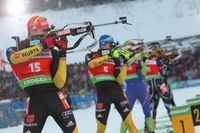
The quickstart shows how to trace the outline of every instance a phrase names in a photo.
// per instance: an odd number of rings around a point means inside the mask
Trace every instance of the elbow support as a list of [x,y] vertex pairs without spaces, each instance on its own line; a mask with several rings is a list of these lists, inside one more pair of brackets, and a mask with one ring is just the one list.
[[41,53],[42,49],[39,45],[35,45],[35,46],[21,50],[17,52],[12,53],[10,57],[10,59],[11,63],[16,64],[17,64],[28,61],[30,59],[34,56],[39,55],[37,54]]
[[55,75],[53,81],[54,79],[54,83],[57,88],[61,88],[65,85],[67,74],[66,62],[66,58],[60,58],[58,68]]
[[109,60],[111,58],[107,55],[91,60],[88,64],[88,65],[90,68],[94,68],[99,66],[103,64],[105,62]]
[[127,66],[125,65],[123,65],[120,72],[117,77],[116,79],[117,81],[120,85],[123,84],[124,81],[126,77],[127,71]]

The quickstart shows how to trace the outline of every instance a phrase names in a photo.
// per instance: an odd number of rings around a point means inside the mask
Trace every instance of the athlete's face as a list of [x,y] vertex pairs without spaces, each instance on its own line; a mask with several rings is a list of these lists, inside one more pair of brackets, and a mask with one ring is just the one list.
[[110,49],[109,50],[113,49],[112,48],[112,45],[110,44],[106,44],[102,46],[101,45],[100,50]]
[[45,29],[38,29],[34,30],[30,32],[30,36],[34,37],[37,36],[43,36],[48,35],[48,31]]

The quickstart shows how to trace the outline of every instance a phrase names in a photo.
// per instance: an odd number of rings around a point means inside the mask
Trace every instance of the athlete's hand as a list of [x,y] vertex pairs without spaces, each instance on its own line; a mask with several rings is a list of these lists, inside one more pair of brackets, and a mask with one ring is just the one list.
[[145,60],[147,59],[151,56],[150,55],[149,53],[143,53],[142,56],[143,62],[147,61]]
[[129,51],[125,50],[122,50],[120,56],[121,58],[122,56],[124,62],[125,64],[128,60],[130,56],[130,55]]
[[129,51],[125,50],[115,49],[117,50],[113,50],[112,53],[111,57],[114,58],[119,58],[123,59],[123,62],[126,63],[129,58],[130,54]]
[[66,57],[66,52],[68,44],[68,40],[67,40],[66,36],[60,36],[62,37],[58,37],[56,40],[56,46],[59,50],[59,53],[60,57]]
[[67,49],[68,40],[67,40],[66,36],[60,36],[62,37],[57,37],[56,40],[56,45],[60,51],[66,51]]
[[54,45],[55,47],[56,41],[56,37],[46,37],[44,40],[44,44],[43,49],[53,49]]

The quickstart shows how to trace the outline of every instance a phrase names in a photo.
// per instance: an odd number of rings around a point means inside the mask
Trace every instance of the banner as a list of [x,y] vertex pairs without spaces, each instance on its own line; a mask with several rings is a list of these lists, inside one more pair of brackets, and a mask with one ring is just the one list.
[[178,81],[168,82],[169,85],[172,90],[175,89],[188,88],[198,86],[200,85],[200,79],[191,79],[193,80],[182,81]]

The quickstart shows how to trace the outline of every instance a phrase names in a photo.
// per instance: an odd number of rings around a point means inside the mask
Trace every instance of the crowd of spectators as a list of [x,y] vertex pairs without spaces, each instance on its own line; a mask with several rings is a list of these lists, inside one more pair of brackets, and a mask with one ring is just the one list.
[[[63,91],[67,96],[74,95],[79,95],[79,96],[83,95],[87,93],[90,93],[95,95],[95,90],[90,78],[89,73],[88,75],[87,69],[85,63],[77,63],[73,64],[70,64],[67,66],[68,70],[67,77],[67,81],[63,89]],[[18,97],[20,97],[21,93],[22,93],[20,88],[15,77],[12,72],[9,72],[4,69],[5,70],[0,70],[0,100],[7,99],[15,99]]]
[[184,51],[182,54],[182,57],[178,60],[175,61],[170,64],[169,69],[169,74],[168,78],[170,82],[183,81],[191,80],[192,79],[196,79],[200,78],[200,47],[197,47],[193,50]]
[[[169,72],[168,81],[172,82],[181,81],[186,81],[188,80],[200,78],[200,47],[197,47],[195,50],[191,51],[186,51],[182,54],[182,58],[172,63],[169,68]],[[69,99],[75,95],[81,96],[86,94],[89,93],[93,95],[95,95],[95,90],[94,86],[91,81],[90,76],[87,71],[87,69],[85,63],[81,62],[79,63],[70,64],[66,67],[68,68],[67,81],[63,90],[67,97]],[[22,92],[21,92],[16,79],[12,72],[9,72],[5,70],[0,70],[0,100],[5,99],[15,99],[20,96]]]
[[67,82],[65,86],[65,87],[69,92],[73,92],[78,94],[81,95],[85,92],[88,91],[93,92],[94,90],[94,85],[92,83],[86,67],[85,63],[76,63],[74,64],[70,64],[67,66],[68,70]]
[[5,99],[7,99],[19,97],[20,93],[19,91],[19,87],[16,79],[12,72],[5,71],[5,70],[6,69],[0,71],[0,100]]

